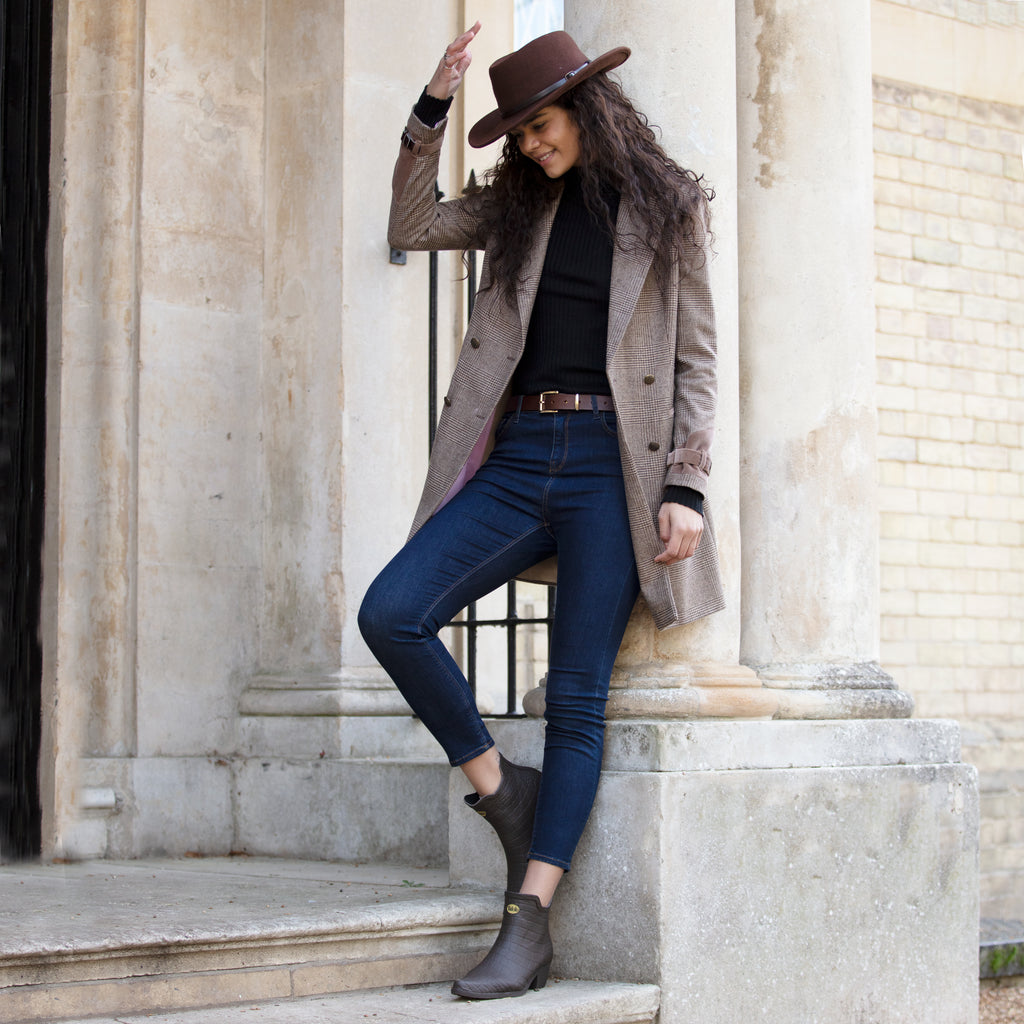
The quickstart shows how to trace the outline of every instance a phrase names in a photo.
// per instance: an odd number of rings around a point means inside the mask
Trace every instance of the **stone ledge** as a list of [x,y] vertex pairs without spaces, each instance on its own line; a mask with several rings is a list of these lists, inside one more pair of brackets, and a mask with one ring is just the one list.
[[247,1005],[177,1013],[72,1021],[64,1024],[261,1024],[338,1024],[371,1018],[374,1024],[446,1024],[454,1020],[469,1024],[568,1024],[585,1021],[589,1024],[652,1024],[657,1014],[660,994],[656,986],[574,981],[552,981],[543,989],[520,998],[478,1002],[465,1001],[452,996],[447,984],[371,990],[297,1000],[261,1002],[258,1006]]
[[[225,856],[232,852],[335,862],[365,861],[442,866],[447,850],[445,797],[449,767],[440,750],[419,721],[393,719],[394,729],[382,718],[347,719],[354,737],[361,721],[370,737],[395,739],[386,749],[401,753],[401,757],[336,756],[319,745],[322,735],[307,737],[305,755],[274,756],[88,758],[81,761],[82,798],[86,801],[73,828],[67,828],[60,855],[69,859],[206,856]],[[435,749],[424,753],[423,735]],[[342,743],[345,754],[356,742]]]
[[239,699],[239,713],[244,716],[285,716],[292,717],[409,715],[408,706],[392,682],[385,676],[353,676],[341,674],[291,674],[262,674],[254,678]]
[[960,759],[960,733],[956,722],[897,719],[875,720],[778,720],[766,722],[722,721],[663,722],[638,720],[607,723],[604,771],[713,771],[958,763]]
[[980,952],[979,956],[980,978],[987,979],[1024,978],[1024,921],[989,918],[982,918],[980,933]]
[[[607,721],[603,770],[656,772],[745,770],[961,763],[960,725],[953,721],[916,719],[721,721],[695,720],[663,721],[638,719]],[[500,749],[514,761],[540,767],[543,749],[543,723],[531,718],[487,723]]]

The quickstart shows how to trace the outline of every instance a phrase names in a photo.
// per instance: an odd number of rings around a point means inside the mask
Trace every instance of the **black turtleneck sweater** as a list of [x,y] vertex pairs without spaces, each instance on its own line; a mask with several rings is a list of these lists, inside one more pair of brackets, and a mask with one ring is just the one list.
[[[563,176],[564,188],[550,234],[542,274],[531,315],[524,352],[511,380],[512,395],[533,395],[549,390],[585,394],[611,394],[606,371],[606,351],[613,242],[602,219],[596,218],[585,206],[578,172],[574,167]],[[430,97],[424,90],[413,112],[427,126],[435,126],[446,115],[451,103]],[[703,514],[702,496],[690,487],[666,486],[663,500],[685,505]],[[602,193],[615,223],[620,195],[610,189]]]
[[[579,173],[574,167],[563,176],[564,188],[552,228],[529,325],[524,352],[511,380],[511,394],[531,395],[550,390],[572,393],[610,395],[606,371],[606,349],[613,242],[606,226],[585,207]],[[618,192],[610,191],[605,194],[614,224],[619,202]]]

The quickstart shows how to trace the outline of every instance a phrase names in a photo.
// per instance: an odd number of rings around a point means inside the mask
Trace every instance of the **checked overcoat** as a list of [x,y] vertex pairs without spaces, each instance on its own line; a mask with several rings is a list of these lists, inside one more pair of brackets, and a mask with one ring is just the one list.
[[[611,275],[606,368],[617,417],[620,454],[632,536],[642,593],[660,630],[721,610],[724,605],[713,526],[707,494],[717,392],[715,323],[705,258],[696,260],[693,269],[658,276],[653,269],[654,253],[644,242],[630,203],[620,202]],[[513,303],[489,286],[491,272],[487,239],[480,237],[480,195],[438,202],[433,194],[446,120],[431,129],[411,115],[395,168],[388,234],[390,245],[405,250],[484,249],[480,288],[448,391],[444,399],[423,493],[411,528],[414,534],[479,464],[483,444],[522,352],[558,200],[554,201],[543,215]],[[665,484],[689,486],[705,496],[705,528],[695,555],[668,566],[653,561],[663,549],[656,520]]]

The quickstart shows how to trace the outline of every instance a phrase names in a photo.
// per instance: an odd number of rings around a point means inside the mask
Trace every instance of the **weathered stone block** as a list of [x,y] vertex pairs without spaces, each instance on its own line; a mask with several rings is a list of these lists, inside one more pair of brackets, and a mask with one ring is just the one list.
[[242,672],[255,658],[256,621],[262,585],[257,570],[146,564],[139,568],[137,673],[138,749],[144,755],[175,755],[233,751],[235,738],[238,690],[242,684]]
[[291,761],[263,758],[239,761],[236,770],[236,843],[248,853],[333,860],[374,861],[435,867],[443,866],[448,845],[447,814],[448,764],[435,762],[312,759]]
[[[951,722],[611,723],[598,801],[569,873],[558,892],[553,920],[557,974],[659,983],[663,990],[662,1022],[670,1024],[699,1018],[708,1024],[770,1019],[774,1024],[876,1020],[917,1024],[922,1020],[953,1024],[974,1020],[977,1010],[977,788],[974,768],[957,762],[958,730]],[[501,885],[500,854],[495,840],[458,807],[464,786],[452,785],[452,882]],[[538,725],[513,723],[521,743],[539,754]]]
[[171,757],[167,758],[140,758],[131,762],[133,784],[131,825],[132,837],[131,856],[182,855],[189,853],[224,855],[232,850],[231,797],[232,780],[229,763],[224,759],[209,757]]

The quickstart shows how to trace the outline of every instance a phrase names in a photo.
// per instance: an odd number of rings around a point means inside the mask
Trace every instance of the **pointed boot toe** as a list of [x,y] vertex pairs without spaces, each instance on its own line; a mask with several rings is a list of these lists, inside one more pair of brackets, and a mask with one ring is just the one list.
[[543,988],[547,981],[553,951],[548,926],[549,908],[543,906],[536,896],[506,891],[502,922],[496,941],[483,961],[467,975],[453,984],[451,993],[464,998],[481,1000],[520,996],[529,990]]
[[515,893],[523,886],[532,838],[537,798],[542,773],[533,768],[512,763],[499,753],[501,782],[496,792],[484,797],[472,793],[464,798],[468,806],[487,820],[495,830],[505,852],[507,867],[506,890]]

